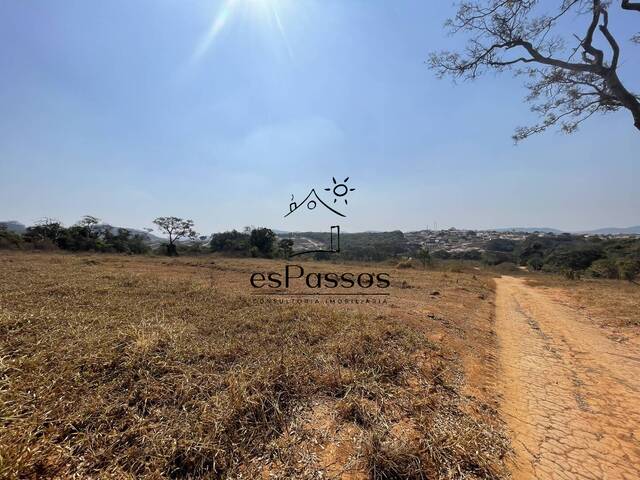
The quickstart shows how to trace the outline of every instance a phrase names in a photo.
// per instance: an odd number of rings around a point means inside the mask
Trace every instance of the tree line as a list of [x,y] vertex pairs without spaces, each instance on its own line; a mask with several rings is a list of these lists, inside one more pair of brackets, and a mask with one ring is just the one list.
[[141,254],[150,252],[150,248],[144,235],[133,233],[129,230],[124,228],[114,229],[107,225],[100,225],[100,220],[93,216],[87,215],[72,226],[66,227],[58,220],[46,218],[27,228],[25,232],[21,234],[8,230],[5,225],[0,225],[0,248],[9,249],[19,249],[50,250],[57,249],[73,251],[90,251],[110,253],[122,253]]
[[[640,274],[640,238],[601,238],[567,234],[555,235],[529,235],[525,240],[493,239],[482,248],[460,252],[432,251],[408,242],[401,231],[396,232],[343,234],[342,239],[342,251],[336,254],[316,253],[313,258],[317,260],[362,261],[380,261],[415,257],[425,267],[435,261],[456,260],[481,262],[490,266],[508,264],[523,266],[532,271],[544,271],[564,274],[571,279],[585,275],[600,278],[635,280]],[[279,238],[272,229],[264,227],[247,227],[242,231],[233,230],[200,237],[194,229],[194,221],[178,217],[158,217],[153,221],[159,233],[165,236],[165,240],[150,244],[148,235],[100,224],[100,219],[87,215],[71,227],[65,227],[58,221],[50,219],[41,220],[20,235],[0,225],[0,248],[48,250],[53,249],[115,253],[141,254],[152,253],[174,256],[183,253],[198,253],[215,252],[223,255],[241,257],[288,258],[293,254],[294,237],[302,237],[327,244],[329,233],[311,232],[292,234],[293,238]],[[154,229],[145,229],[149,234]]]
[[293,250],[293,239],[278,239],[272,229],[247,227],[242,233],[235,230],[212,235],[210,241],[206,242],[209,236],[199,236],[195,230],[193,220],[173,216],[159,217],[153,220],[158,232],[166,237],[154,250],[148,234],[155,231],[151,228],[145,229],[147,234],[135,233],[125,228],[115,228],[108,225],[100,224],[100,219],[90,215],[86,215],[72,226],[66,227],[56,219],[46,218],[27,228],[23,234],[9,230],[6,225],[0,225],[0,249],[52,250],[57,249],[76,252],[87,251],[107,253],[121,253],[136,254],[157,253],[175,256],[184,253],[220,252],[231,255],[273,258],[278,256],[289,257]]
[[435,251],[432,255],[435,259],[460,260],[470,260],[479,261],[490,266],[510,264],[526,267],[530,271],[538,271],[563,274],[568,278],[578,278],[585,276],[596,278],[619,279],[634,281],[640,274],[640,238],[605,238],[566,234],[554,235],[541,235],[533,234],[521,241],[502,239],[494,239],[487,242],[483,252],[477,249],[460,252]]

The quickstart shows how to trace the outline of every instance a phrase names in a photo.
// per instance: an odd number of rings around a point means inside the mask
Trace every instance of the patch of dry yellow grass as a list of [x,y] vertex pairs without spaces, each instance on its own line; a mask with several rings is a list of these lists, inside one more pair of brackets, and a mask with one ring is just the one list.
[[545,287],[551,289],[559,301],[584,311],[588,316],[594,319],[603,326],[620,327],[631,327],[637,331],[640,326],[640,285],[626,281],[620,280],[589,279],[573,280],[568,280],[556,275],[546,275],[540,274],[528,281],[532,286]]
[[[466,308],[477,306],[490,291],[478,279],[439,277],[441,292],[430,316],[420,307],[435,289],[423,272],[410,272],[401,280],[417,287],[403,290],[397,304],[382,308],[339,308],[323,305],[267,305],[255,303],[244,287],[248,273],[264,263],[240,260],[133,258],[129,257],[18,253],[0,255],[0,477],[13,478],[113,477],[118,478],[254,478],[261,475],[283,478],[317,478],[320,472],[342,478],[502,478],[508,445],[493,411],[481,401],[463,394],[464,378],[461,361],[444,346],[431,340],[436,326],[445,337],[451,333],[441,320],[448,301],[460,307],[450,318],[452,336],[474,333],[462,320]],[[313,414],[323,410],[323,421]]]

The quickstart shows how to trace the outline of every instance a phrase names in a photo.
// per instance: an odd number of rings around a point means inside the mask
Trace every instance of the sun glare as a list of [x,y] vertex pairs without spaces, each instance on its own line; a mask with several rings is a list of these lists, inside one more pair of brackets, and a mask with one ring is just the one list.
[[191,59],[192,63],[198,63],[207,53],[218,36],[224,29],[240,9],[247,11],[261,22],[266,22],[274,26],[280,36],[290,58],[292,58],[292,53],[279,12],[281,8],[280,0],[223,0],[207,31],[202,36],[196,46]]

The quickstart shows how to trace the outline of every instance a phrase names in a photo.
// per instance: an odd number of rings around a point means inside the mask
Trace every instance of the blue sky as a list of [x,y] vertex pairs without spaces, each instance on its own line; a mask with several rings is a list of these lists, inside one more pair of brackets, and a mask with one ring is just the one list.
[[[456,46],[458,41],[447,36],[441,25],[453,11],[448,2],[401,1],[347,0],[239,0],[222,2],[176,0],[44,1],[3,0],[0,7],[0,219],[31,222],[47,215],[69,224],[88,213],[112,224],[142,228],[162,214],[193,218],[200,233],[260,224],[283,229],[324,228],[326,221],[321,215],[292,224],[283,218],[292,195],[301,200],[313,186],[323,193],[334,175],[356,187],[346,208],[346,230],[422,229],[428,226],[480,228],[510,226],[547,226],[570,229],[640,224],[640,137],[626,112],[595,118],[570,137],[551,131],[514,146],[511,137],[514,127],[534,120],[522,100],[525,92],[517,78],[489,75],[475,82],[456,85],[436,78],[424,63],[430,51]],[[639,50],[626,41],[637,29],[637,17],[615,11],[609,23],[623,45],[622,75],[631,89],[640,90]]]

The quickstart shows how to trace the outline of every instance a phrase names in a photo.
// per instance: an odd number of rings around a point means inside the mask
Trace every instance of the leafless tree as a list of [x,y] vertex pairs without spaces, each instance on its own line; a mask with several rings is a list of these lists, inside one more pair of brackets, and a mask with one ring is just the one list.
[[[618,75],[621,51],[620,45],[609,29],[609,16],[614,14],[628,14],[622,10],[637,12],[640,21],[640,2],[622,0],[617,10],[611,1],[593,0],[557,0],[555,10],[545,11],[539,0],[464,0],[459,3],[455,17],[447,21],[446,26],[454,34],[467,34],[468,39],[463,52],[444,51],[431,54],[428,63],[438,75],[464,79],[474,79],[486,71],[509,71],[527,78],[525,85],[529,91],[526,100],[532,104],[532,110],[542,119],[535,125],[517,128],[513,138],[518,141],[556,125],[567,134],[575,131],[582,122],[598,112],[603,113],[626,109],[631,113],[635,128],[640,130],[640,97],[629,91]],[[560,34],[560,23],[569,23],[571,16],[584,19],[584,29],[581,35],[574,35],[569,39]],[[640,44],[640,34],[631,39]]]
[[181,238],[188,238],[192,239],[196,237],[197,233],[193,229],[194,224],[193,220],[179,218],[177,217],[158,217],[152,222],[158,226],[160,231],[167,234],[169,237],[169,243],[167,246],[167,253],[169,256],[173,256],[177,255],[176,241]]

